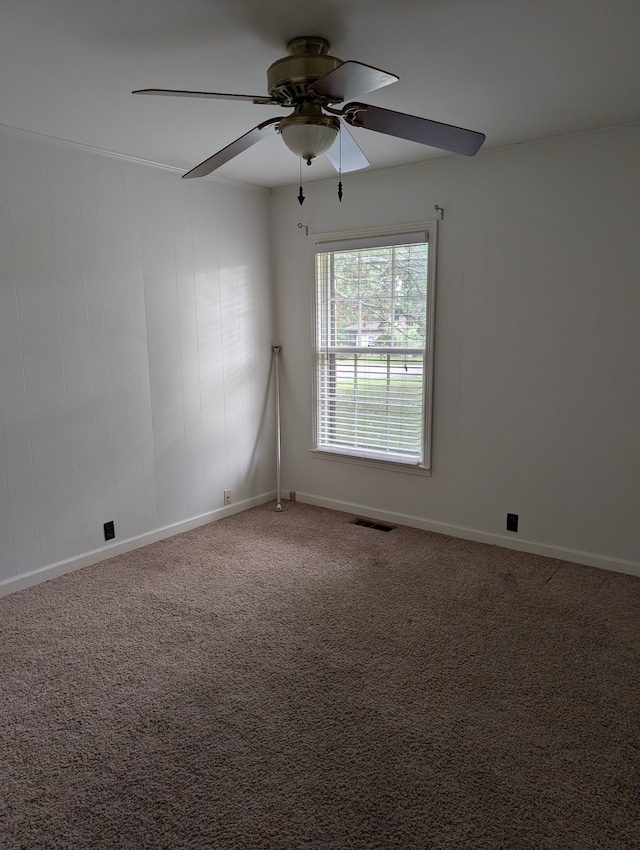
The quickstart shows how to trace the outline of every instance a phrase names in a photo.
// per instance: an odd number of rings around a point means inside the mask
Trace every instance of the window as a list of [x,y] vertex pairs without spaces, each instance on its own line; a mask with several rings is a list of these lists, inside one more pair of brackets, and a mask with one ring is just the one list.
[[319,452],[397,464],[420,470],[430,469],[430,422],[431,418],[435,236],[435,223],[403,232],[381,233],[377,232],[315,237],[316,289],[316,388],[315,449]]

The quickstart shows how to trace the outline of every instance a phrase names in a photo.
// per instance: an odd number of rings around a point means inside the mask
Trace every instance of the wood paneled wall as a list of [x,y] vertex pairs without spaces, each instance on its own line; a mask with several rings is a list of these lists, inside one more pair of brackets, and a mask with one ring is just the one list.
[[114,519],[117,541],[129,540],[210,512],[222,505],[223,490],[231,487],[235,504],[272,490],[274,440],[269,392],[273,313],[269,233],[270,199],[267,191],[209,181],[184,181],[176,174],[5,132],[0,137],[0,578],[6,580],[104,547],[103,522]]

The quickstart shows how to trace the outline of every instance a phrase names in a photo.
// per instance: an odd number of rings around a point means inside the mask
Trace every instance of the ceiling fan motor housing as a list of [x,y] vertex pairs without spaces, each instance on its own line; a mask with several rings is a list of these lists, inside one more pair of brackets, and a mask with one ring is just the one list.
[[[321,37],[300,37],[292,40],[287,45],[289,55],[273,63],[267,71],[267,81],[269,94],[282,105],[286,106],[299,104],[302,100],[309,99],[308,86],[342,65],[343,61],[328,54],[330,43]],[[324,99],[314,95],[313,100],[317,102]]]

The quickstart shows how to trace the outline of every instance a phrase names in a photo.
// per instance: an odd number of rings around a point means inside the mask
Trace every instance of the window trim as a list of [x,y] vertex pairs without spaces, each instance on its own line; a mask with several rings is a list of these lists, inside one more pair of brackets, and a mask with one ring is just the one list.
[[[344,231],[310,234],[313,295],[313,327],[312,342],[313,364],[313,415],[312,419],[313,435],[313,445],[310,452],[314,458],[402,472],[430,476],[432,469],[432,443],[434,376],[436,273],[438,220],[430,220],[386,227],[381,226]],[[423,404],[423,436],[424,450],[422,462],[418,464],[357,455],[337,450],[318,448],[318,364],[318,336],[316,254],[330,251],[344,250],[351,246],[360,248],[370,240],[380,246],[384,244],[392,245],[402,244],[402,239],[413,240],[417,235],[424,236],[429,246],[429,258],[427,272],[427,309],[426,342],[424,350],[425,366]]]

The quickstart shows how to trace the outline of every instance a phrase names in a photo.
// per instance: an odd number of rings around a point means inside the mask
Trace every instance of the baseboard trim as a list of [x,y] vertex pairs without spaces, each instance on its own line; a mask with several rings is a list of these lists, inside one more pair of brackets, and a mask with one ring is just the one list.
[[297,491],[296,500],[300,502],[407,526],[510,549],[544,556],[579,564],[632,575],[640,576],[640,563],[626,560],[613,558],[593,553],[540,543],[533,541],[484,532],[479,530],[424,519],[420,517],[372,508],[368,506],[313,495]]
[[226,517],[265,503],[275,498],[275,491],[273,491],[217,509],[195,517],[172,524],[124,541],[118,541],[95,550],[7,579],[0,581],[0,597],[4,596],[108,559],[120,555]]
[[[622,573],[640,576],[640,563],[607,557],[597,554],[484,532],[474,529],[429,520],[416,516],[381,510],[364,505],[322,497],[298,491],[295,496],[297,501],[344,512],[488,544]],[[124,541],[119,541],[92,551],[7,579],[0,581],[0,597],[4,596],[153,543],[265,503],[277,497],[273,491],[164,527]]]

